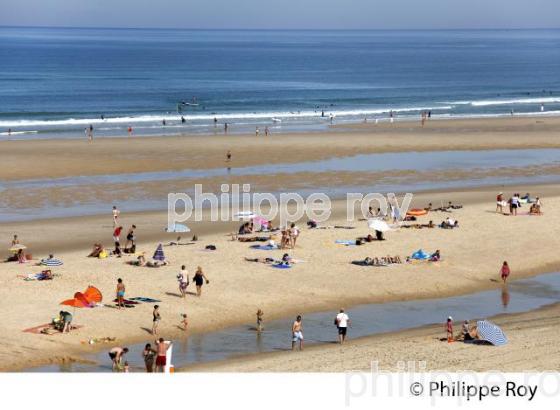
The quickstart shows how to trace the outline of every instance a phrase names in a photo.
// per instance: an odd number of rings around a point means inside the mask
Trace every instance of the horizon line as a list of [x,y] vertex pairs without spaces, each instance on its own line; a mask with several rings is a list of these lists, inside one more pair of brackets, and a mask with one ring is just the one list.
[[54,25],[4,25],[0,24],[0,28],[28,28],[51,29],[102,29],[125,30],[152,30],[156,31],[166,30],[189,31],[468,31],[491,31],[495,30],[508,31],[521,31],[554,30],[559,30],[560,27],[529,27],[525,28],[521,27],[482,27],[436,28],[237,28],[233,27],[225,28],[214,28],[210,27],[206,28],[166,27],[141,27],[135,26],[127,27],[105,26],[76,26]]

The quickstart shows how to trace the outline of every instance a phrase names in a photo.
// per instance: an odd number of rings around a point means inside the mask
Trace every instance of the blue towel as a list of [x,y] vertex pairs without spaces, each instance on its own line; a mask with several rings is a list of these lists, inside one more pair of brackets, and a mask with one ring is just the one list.
[[356,245],[356,241],[354,240],[336,240],[335,243],[338,244],[342,244],[348,246]]
[[291,265],[283,264],[275,264],[271,265],[273,268],[284,269],[288,269],[292,267]]
[[279,249],[278,246],[264,245],[254,245],[250,246],[251,249],[262,250],[274,250]]

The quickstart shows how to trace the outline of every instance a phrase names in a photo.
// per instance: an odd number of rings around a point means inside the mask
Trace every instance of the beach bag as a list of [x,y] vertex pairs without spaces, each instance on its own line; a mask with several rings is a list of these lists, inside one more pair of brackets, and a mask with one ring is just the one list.
[[205,248],[205,249],[210,250],[216,250],[216,246],[214,245],[207,245]]

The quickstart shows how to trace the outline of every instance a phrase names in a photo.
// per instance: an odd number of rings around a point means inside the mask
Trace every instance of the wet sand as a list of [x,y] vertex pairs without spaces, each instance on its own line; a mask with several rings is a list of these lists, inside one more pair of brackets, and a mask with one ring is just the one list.
[[444,325],[435,325],[347,341],[344,345],[333,344],[307,347],[303,352],[281,352],[247,356],[222,362],[191,366],[181,370],[195,372],[340,372],[359,371],[368,372],[372,370],[372,362],[376,361],[379,370],[396,372],[407,371],[443,371],[460,372],[464,371],[485,372],[491,371],[512,372],[532,372],[557,371],[560,367],[560,346],[557,342],[560,323],[560,303],[525,313],[497,316],[491,320],[502,328],[509,340],[508,345],[500,347],[468,344],[459,341],[450,344],[445,341]]
[[282,163],[292,163],[361,154],[389,152],[418,151],[511,149],[534,148],[560,148],[560,117],[515,117],[513,118],[458,120],[430,120],[423,129],[418,122],[398,122],[394,124],[349,124],[336,127],[329,132],[274,134],[268,137],[251,135],[185,136],[126,138],[100,138],[91,143],[82,139],[72,140],[59,139],[26,141],[0,141],[0,180],[16,180],[67,177],[81,175],[100,175],[171,170],[220,168],[225,166],[225,155],[228,149],[233,153],[232,167]]

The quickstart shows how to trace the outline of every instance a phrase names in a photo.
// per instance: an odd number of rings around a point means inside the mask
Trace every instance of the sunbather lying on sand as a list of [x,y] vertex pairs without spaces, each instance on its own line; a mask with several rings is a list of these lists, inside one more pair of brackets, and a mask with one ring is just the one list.
[[262,236],[246,237],[237,235],[239,234],[231,233],[232,239],[232,241],[247,242],[265,242],[270,240],[274,238],[276,236],[274,235]]
[[150,261],[146,262],[144,266],[148,267],[157,268],[164,266],[171,265],[169,264],[171,263],[166,260],[162,261],[156,260],[152,260],[154,261]]
[[145,252],[143,252],[143,253],[139,255],[135,261],[127,261],[126,263],[133,266],[144,266],[146,265]]
[[403,225],[400,227],[405,228],[412,228],[416,229],[429,228],[435,228],[436,225],[430,219],[429,223],[425,224],[420,224],[416,223],[416,224]]
[[389,256],[385,257],[379,257],[381,258],[376,257],[370,258],[372,257],[367,257],[363,260],[359,261],[352,261],[352,264],[363,266],[385,266],[393,264],[402,264],[402,260],[401,260],[400,256]]

